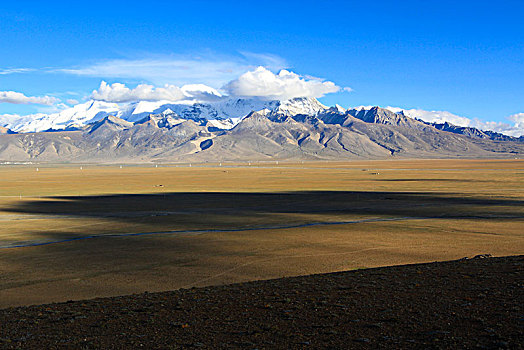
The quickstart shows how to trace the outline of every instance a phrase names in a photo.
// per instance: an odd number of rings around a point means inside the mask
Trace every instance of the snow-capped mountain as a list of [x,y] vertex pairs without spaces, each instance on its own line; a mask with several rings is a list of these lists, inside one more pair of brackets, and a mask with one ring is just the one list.
[[485,123],[454,115],[448,112],[428,111],[390,107],[380,108],[373,106],[361,106],[345,109],[338,105],[327,107],[314,98],[298,98],[282,101],[272,101],[256,99],[229,98],[221,95],[218,91],[195,84],[184,86],[185,91],[192,96],[199,96],[209,102],[202,102],[195,100],[186,100],[182,102],[160,101],[142,101],[127,103],[114,103],[92,100],[79,104],[56,113],[47,114],[41,113],[26,116],[8,115],[0,115],[0,127],[9,129],[9,133],[16,132],[21,133],[46,131],[77,130],[111,115],[130,122],[137,122],[152,114],[168,115],[177,120],[193,120],[198,122],[203,119],[207,120],[210,126],[221,129],[231,129],[250,113],[254,111],[276,120],[282,117],[300,115],[314,116],[325,113],[324,120],[333,120],[344,119],[347,113],[367,122],[404,126],[414,126],[415,119],[442,129],[437,125],[448,123],[465,129],[454,127],[445,130],[454,133],[466,133],[467,128],[474,128],[494,139],[501,139],[490,130],[516,137],[523,135],[522,126],[499,123]]
[[40,113],[26,116],[5,118],[0,117],[0,125],[17,132],[31,132],[44,131],[52,129],[61,130],[70,128],[74,128],[94,122],[118,111],[120,107],[116,104],[99,101],[88,101],[88,102],[76,105],[70,108],[64,110],[59,113],[47,114]]
[[[236,125],[240,120],[251,112],[267,109],[275,113],[292,116],[298,114],[315,115],[327,108],[313,98],[297,98],[286,101],[268,101],[256,99],[223,98],[213,91],[203,91],[208,95],[214,95],[218,98],[216,102],[193,102],[175,103],[168,101],[144,101],[122,104],[91,100],[56,113],[48,114],[43,113],[20,117],[0,117],[0,125],[16,132],[36,132],[52,130],[65,130],[79,128],[102,119],[107,116],[111,115],[130,122],[136,122],[151,114],[175,114],[181,118],[194,120],[203,119],[209,120],[211,124],[218,128],[229,129]],[[195,91],[200,87],[194,87]]]
[[301,114],[313,116],[329,108],[321,104],[316,98],[294,98],[289,100],[288,100],[277,103],[275,108],[273,110],[274,113],[288,116],[292,116]]
[[80,124],[91,123],[77,131],[42,132],[13,134],[6,128],[0,129],[0,160],[10,161],[89,162],[200,161],[234,160],[305,159],[341,160],[346,159],[385,159],[393,157],[418,158],[464,157],[493,158],[520,157],[524,152],[524,139],[483,132],[476,129],[424,122],[380,107],[353,109],[346,110],[338,106],[327,108],[313,99],[294,99],[286,101],[269,101],[233,99],[222,99],[218,102],[184,104],[143,102],[121,105],[93,102],[77,106],[65,112],[42,116],[25,125],[32,127],[68,129]]

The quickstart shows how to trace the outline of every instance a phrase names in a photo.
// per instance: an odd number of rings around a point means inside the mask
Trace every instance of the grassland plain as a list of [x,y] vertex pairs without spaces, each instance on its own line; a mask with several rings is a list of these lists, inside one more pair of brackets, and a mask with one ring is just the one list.
[[484,253],[496,255],[515,255],[524,253],[524,160],[390,160],[343,162],[182,164],[105,166],[99,165],[5,165],[0,168],[0,307],[41,303],[208,285],[390,265],[454,259]]

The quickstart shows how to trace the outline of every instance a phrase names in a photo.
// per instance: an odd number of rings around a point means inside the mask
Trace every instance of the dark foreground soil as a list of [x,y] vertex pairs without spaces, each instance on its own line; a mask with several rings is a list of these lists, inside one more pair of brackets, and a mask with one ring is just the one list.
[[524,256],[498,258],[478,258],[446,262],[400,266],[245,283],[230,285],[108,298],[0,310],[0,348],[6,348],[162,348],[300,348],[386,348],[435,348],[522,349],[524,345]]

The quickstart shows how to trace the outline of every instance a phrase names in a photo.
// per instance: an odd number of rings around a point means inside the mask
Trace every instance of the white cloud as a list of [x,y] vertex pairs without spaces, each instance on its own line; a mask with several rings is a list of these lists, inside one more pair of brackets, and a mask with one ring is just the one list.
[[[336,92],[341,89],[332,82],[313,77],[307,78],[286,70],[282,70],[276,75],[262,66],[254,70],[243,74],[226,84],[223,88],[230,96],[256,98],[270,100],[285,100],[297,97],[321,97],[328,93]],[[163,100],[172,102],[183,101],[193,101],[208,102],[217,101],[226,97],[217,90],[204,84],[186,84],[181,87],[166,84],[163,88],[147,84],[141,84],[132,89],[121,83],[109,84],[102,80],[99,88],[93,91],[90,97],[95,100],[118,103],[137,101],[159,101]]]
[[236,79],[229,82],[223,87],[230,95],[242,97],[256,97],[271,100],[285,100],[297,97],[313,97],[317,98],[329,93],[333,93],[339,91],[340,87],[329,81],[325,81],[315,78],[308,79],[293,72],[281,70],[277,75],[265,68],[260,66],[254,70],[246,72]]
[[508,117],[508,119],[514,122],[516,127],[524,128],[524,113],[516,113],[518,114],[514,114]]
[[4,75],[20,73],[25,73],[35,71],[35,69],[29,68],[9,68],[7,69],[0,69],[0,75]]
[[484,122],[476,119],[472,120],[470,126],[478,128],[482,130],[490,130],[501,133],[507,135],[517,137],[524,135],[524,113],[517,113],[506,118],[514,124],[510,124],[502,122],[491,122],[493,121]]
[[51,72],[59,72],[76,75],[106,78],[114,78],[137,79],[148,81],[156,85],[173,84],[178,85],[203,83],[218,88],[229,81],[233,80],[241,74],[259,65],[264,65],[276,69],[284,68],[286,63],[283,59],[275,55],[243,52],[241,56],[227,56],[212,54],[207,54],[196,56],[180,55],[156,56],[138,59],[115,59],[102,61],[79,67],[51,70]]
[[79,101],[75,99],[68,99],[66,100],[67,104],[71,105],[75,105],[79,103]]
[[60,102],[52,105],[39,107],[37,109],[38,113],[43,114],[51,114],[63,111],[64,110],[71,108],[72,107],[68,105]]
[[13,91],[0,91],[0,103],[23,104],[31,104],[52,105],[60,100],[56,98],[48,96],[36,97],[31,96],[27,96],[22,93]]
[[258,66],[260,65],[272,70],[279,70],[288,67],[286,60],[279,56],[267,53],[256,53],[244,51],[239,52],[250,62]]
[[206,85],[202,84],[188,84],[181,87],[182,92],[186,95],[188,99],[199,101],[204,101],[208,102],[217,101],[223,98],[223,95],[218,91]]
[[407,116],[414,118],[422,119],[427,122],[441,123],[448,122],[458,126],[470,126],[471,122],[469,118],[459,116],[446,111],[428,111],[420,109],[404,109],[396,107],[385,107],[392,111],[397,113],[401,111]]
[[117,103],[137,101],[156,101],[165,100],[174,102],[188,98],[179,87],[172,85],[165,85],[165,87],[155,87],[151,85],[143,84],[138,85],[136,88],[131,89],[120,83],[108,84],[104,81],[102,81],[98,90],[94,90],[91,95],[91,99],[109,102],[113,102]]

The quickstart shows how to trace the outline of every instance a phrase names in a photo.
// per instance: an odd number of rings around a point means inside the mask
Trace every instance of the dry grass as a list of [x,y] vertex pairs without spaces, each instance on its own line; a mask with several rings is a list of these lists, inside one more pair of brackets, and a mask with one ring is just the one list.
[[522,254],[524,250],[524,192],[523,180],[524,162],[519,160],[400,160],[355,162],[226,164],[219,166],[96,166],[37,166],[0,166],[0,246],[11,246],[21,242],[47,242],[90,235],[212,229],[239,229],[359,220],[373,218],[402,220],[245,231],[167,234],[132,237],[106,237],[33,247],[0,249],[0,307],[178,288],[388,265],[452,259],[483,253],[498,255]]

